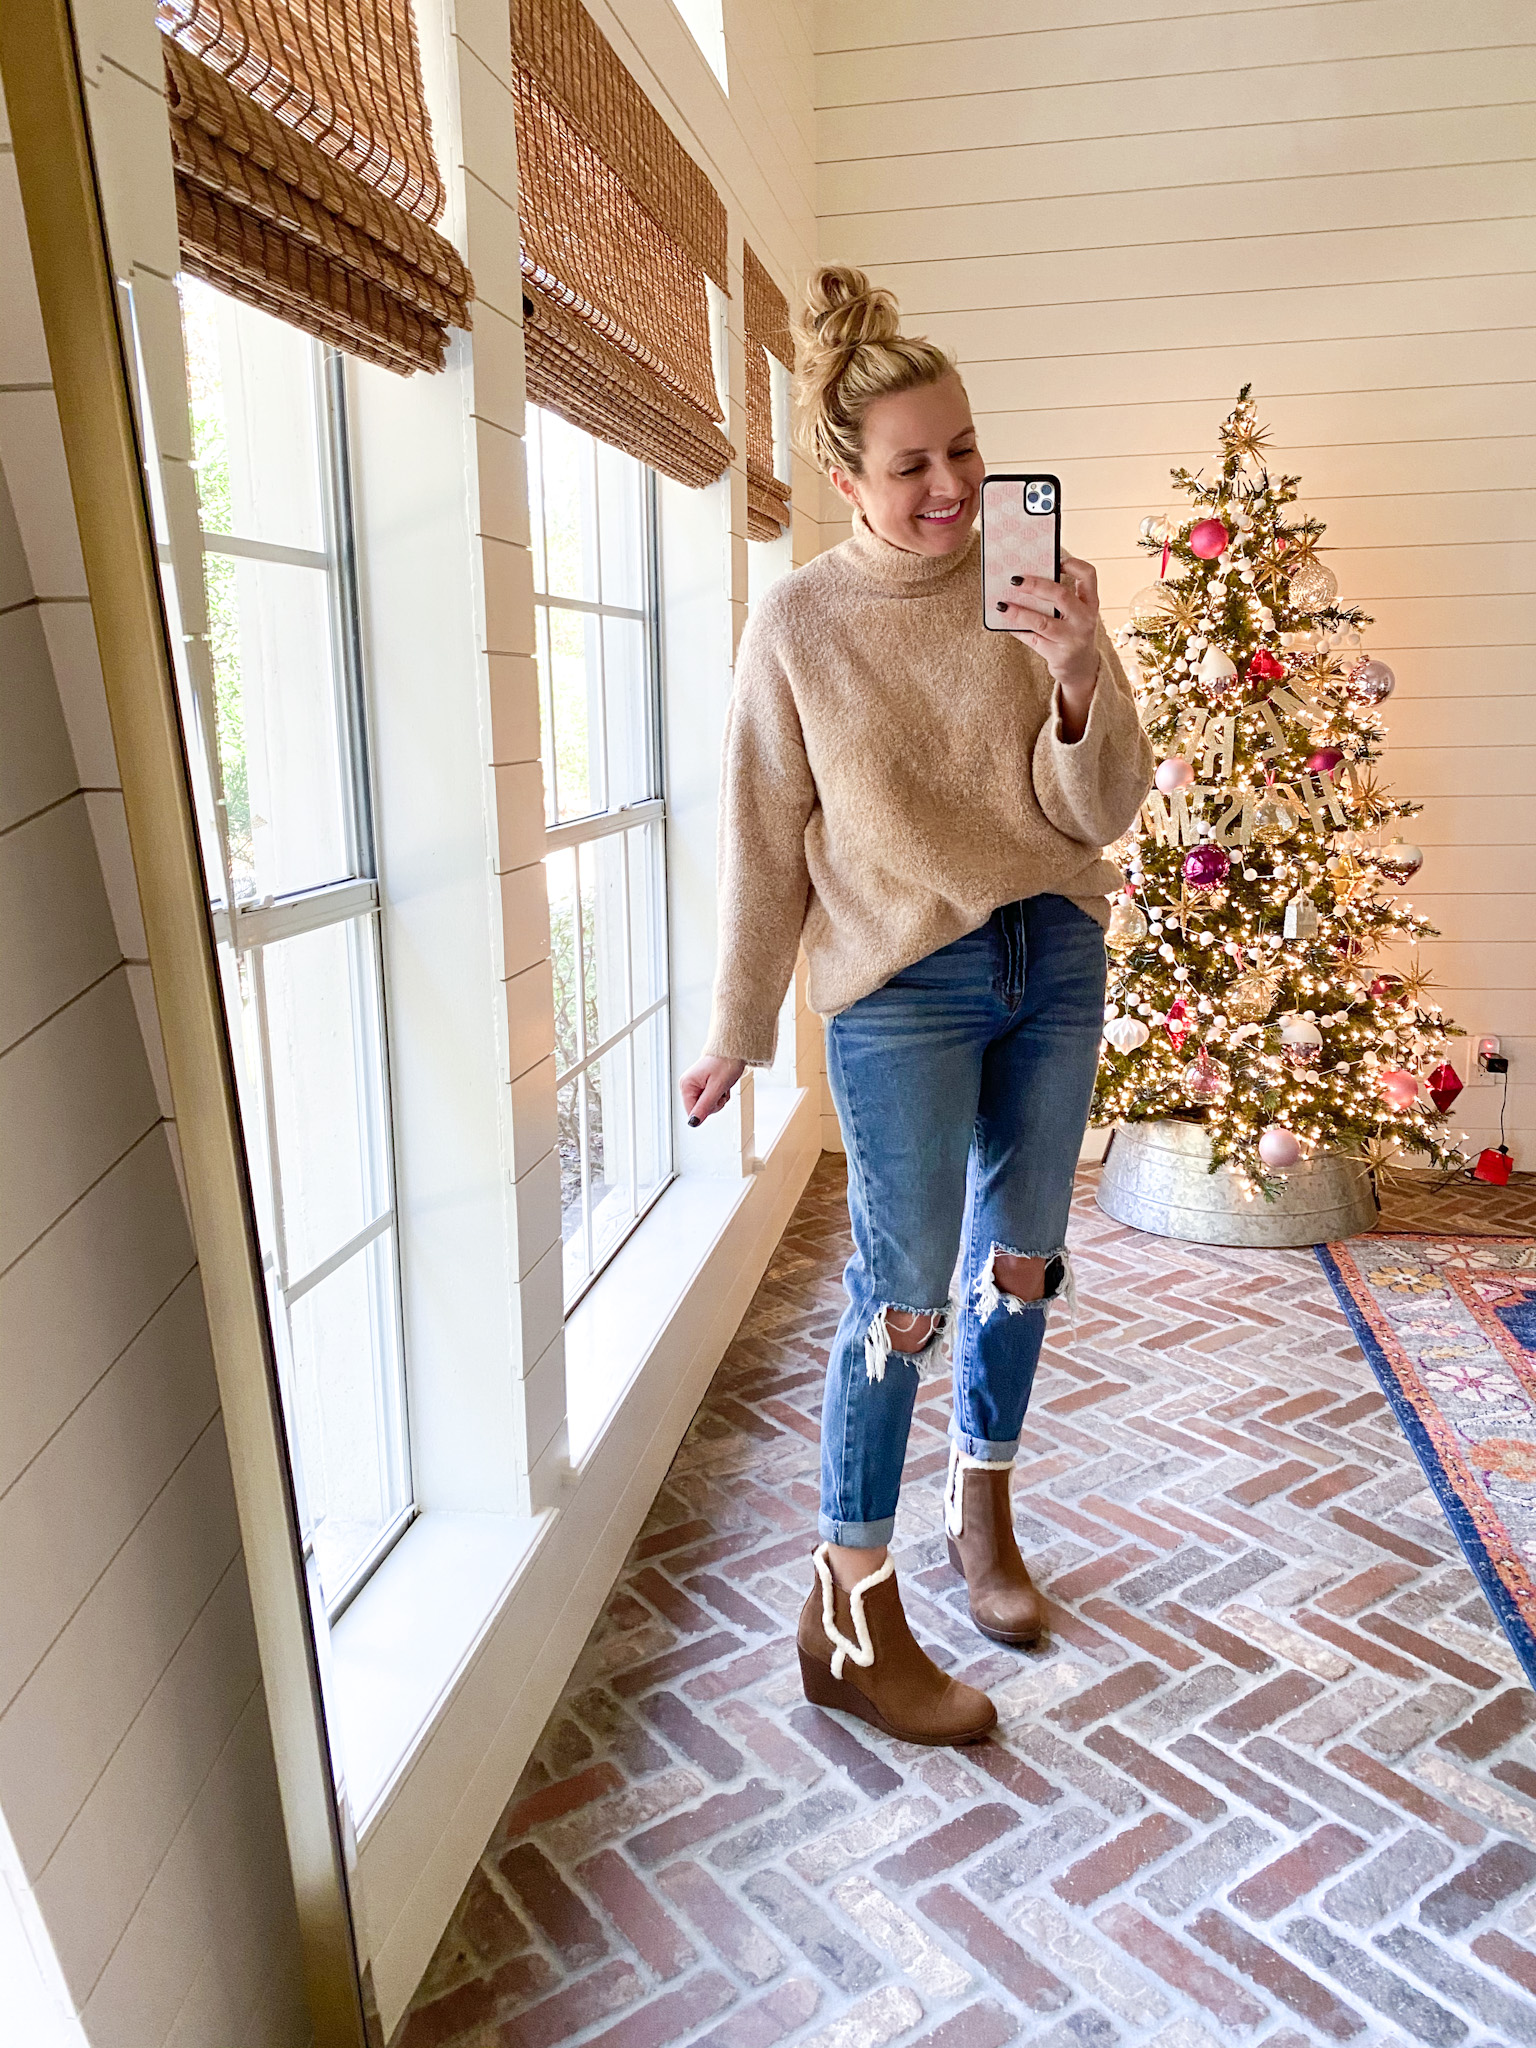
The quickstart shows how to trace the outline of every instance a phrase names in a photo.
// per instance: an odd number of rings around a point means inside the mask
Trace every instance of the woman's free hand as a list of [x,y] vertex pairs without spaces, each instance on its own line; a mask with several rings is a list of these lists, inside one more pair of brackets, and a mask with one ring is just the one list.
[[723,1107],[745,1071],[745,1062],[706,1055],[685,1072],[679,1082],[680,1093],[690,1126],[696,1126]]
[[1061,582],[1033,576],[1013,577],[1014,597],[997,603],[1009,630],[1015,632],[1040,655],[1061,691],[1067,739],[1076,740],[1085,726],[1098,671],[1097,633],[1099,610],[1096,570],[1089,562],[1063,554]]

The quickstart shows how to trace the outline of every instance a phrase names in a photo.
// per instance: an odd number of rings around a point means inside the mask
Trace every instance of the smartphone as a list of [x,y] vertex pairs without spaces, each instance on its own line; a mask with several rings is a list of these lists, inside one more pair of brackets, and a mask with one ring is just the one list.
[[1061,573],[1061,493],[1058,479],[1053,475],[1026,473],[988,475],[981,485],[982,568],[985,624],[990,630],[1013,631],[997,608],[999,601],[1012,601],[1016,595],[1015,576],[1032,575],[1059,582]]

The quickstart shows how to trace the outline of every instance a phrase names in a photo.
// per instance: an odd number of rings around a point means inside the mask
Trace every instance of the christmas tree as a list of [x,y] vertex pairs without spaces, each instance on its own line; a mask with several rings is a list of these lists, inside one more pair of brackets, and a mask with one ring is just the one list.
[[1395,686],[1391,670],[1364,650],[1365,613],[1339,600],[1337,579],[1318,554],[1323,525],[1295,507],[1300,478],[1270,475],[1248,386],[1223,425],[1218,470],[1172,473],[1189,506],[1143,521],[1141,545],[1158,560],[1158,580],[1137,595],[1118,640],[1138,681],[1142,718],[1159,760],[1155,787],[1132,830],[1111,853],[1128,876],[1107,930],[1111,967],[1095,1121],[1199,1120],[1209,1131],[1213,1166],[1229,1161],[1269,1196],[1297,1161],[1322,1150],[1363,1158],[1373,1169],[1406,1152],[1453,1165],[1442,1114],[1461,1085],[1447,1059],[1447,1028],[1412,951],[1396,970],[1379,954],[1435,934],[1400,893],[1424,857],[1387,830],[1422,807],[1390,798],[1375,768],[1384,748],[1380,705]]

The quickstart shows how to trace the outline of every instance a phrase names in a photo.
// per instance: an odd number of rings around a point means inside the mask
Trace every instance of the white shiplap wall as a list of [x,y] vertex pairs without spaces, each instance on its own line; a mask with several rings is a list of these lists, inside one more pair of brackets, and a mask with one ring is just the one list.
[[[1536,493],[1532,489],[1536,46],[1529,0],[1448,9],[1438,0],[1328,0],[1273,6],[1179,0],[1046,0],[1027,9],[994,0],[822,0],[816,16],[821,255],[858,263],[899,294],[908,323],[955,350],[967,379],[990,465],[1051,467],[1062,475],[1068,545],[1096,562],[1112,620],[1147,575],[1133,544],[1142,514],[1169,504],[1168,468],[1204,461],[1238,386],[1252,380],[1278,463],[1303,477],[1303,502],[1325,520],[1343,590],[1377,619],[1368,644],[1397,670],[1385,775],[1426,809],[1406,830],[1428,855],[1413,899],[1445,934],[1424,949],[1447,1009],[1467,1031],[1500,1033],[1512,1057],[1510,1134],[1521,1166],[1536,1167],[1536,683],[1531,656]],[[1496,1133],[1497,1096],[1468,1090],[1452,1121],[1487,1143]]]
[[[298,2048],[306,2039],[294,1901],[201,1290],[178,1182],[145,949],[102,684],[10,151],[0,130],[0,871],[0,1683],[0,1878],[10,1895],[4,1921],[37,1959],[38,1997],[60,2004],[59,2036],[99,2048]],[[0,1989],[0,2039],[19,2018],[10,1982]]]

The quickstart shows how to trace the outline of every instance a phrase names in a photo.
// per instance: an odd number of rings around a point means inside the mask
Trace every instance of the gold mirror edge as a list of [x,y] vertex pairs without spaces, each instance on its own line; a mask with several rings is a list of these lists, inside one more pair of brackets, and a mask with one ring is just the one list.
[[195,828],[143,474],[74,31],[67,0],[10,0],[0,8],[0,60],[22,200],[116,751],[229,1451],[299,1918],[306,1995],[316,2048],[378,2048],[378,2024],[367,2025],[360,1969],[232,1069]]

